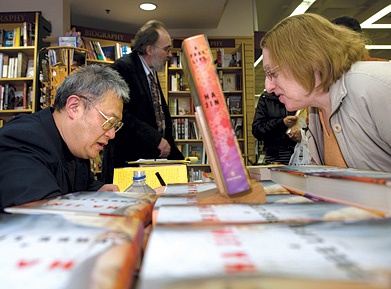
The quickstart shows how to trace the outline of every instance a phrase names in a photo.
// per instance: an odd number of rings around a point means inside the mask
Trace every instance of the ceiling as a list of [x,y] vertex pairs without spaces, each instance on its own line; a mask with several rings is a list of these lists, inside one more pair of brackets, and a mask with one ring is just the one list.
[[[72,25],[82,26],[120,32],[133,33],[149,19],[158,19],[165,23],[168,29],[213,29],[217,28],[225,7],[230,0],[150,0],[157,5],[158,9],[154,11],[143,12],[138,8],[140,3],[145,2],[140,0],[69,0],[71,11],[71,21]],[[343,15],[348,15],[358,19],[360,23],[367,19],[381,9],[391,4],[391,0],[318,0],[306,11],[320,14],[331,20],[336,17]],[[256,4],[258,31],[267,31],[280,20],[290,15],[302,0],[254,0]],[[391,44],[391,29],[365,29],[364,31],[369,35],[374,44]],[[391,50],[372,50],[370,55],[391,59]],[[391,24],[391,13],[376,22]]]

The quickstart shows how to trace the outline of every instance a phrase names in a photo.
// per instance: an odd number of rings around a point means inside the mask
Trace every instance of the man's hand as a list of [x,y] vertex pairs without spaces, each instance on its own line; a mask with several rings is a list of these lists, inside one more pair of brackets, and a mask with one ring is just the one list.
[[165,158],[168,157],[171,151],[171,148],[168,142],[163,138],[162,138],[158,146],[159,151],[160,149],[160,153],[159,157],[161,158]]
[[113,184],[106,184],[102,186],[98,191],[103,192],[119,192],[119,187],[117,185]]

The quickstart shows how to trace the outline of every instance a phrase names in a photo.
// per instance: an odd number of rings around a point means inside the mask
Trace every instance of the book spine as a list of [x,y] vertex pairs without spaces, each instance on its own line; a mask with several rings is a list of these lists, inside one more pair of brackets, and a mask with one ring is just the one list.
[[182,46],[183,54],[182,63],[190,88],[196,111],[202,110],[203,114],[198,113],[197,122],[201,118],[205,118],[203,123],[199,122],[201,131],[203,131],[202,137],[206,142],[207,153],[211,163],[212,172],[216,175],[220,175],[221,179],[217,183],[220,192],[230,194],[234,194],[242,192],[250,188],[248,175],[242,158],[237,139],[231,125],[229,113],[226,104],[225,99],[213,61],[209,45],[205,35],[198,35],[184,39]]

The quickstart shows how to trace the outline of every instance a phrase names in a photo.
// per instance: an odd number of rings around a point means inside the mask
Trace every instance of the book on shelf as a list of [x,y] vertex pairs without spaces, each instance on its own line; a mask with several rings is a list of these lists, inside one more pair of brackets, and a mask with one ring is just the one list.
[[191,114],[191,110],[192,102],[190,97],[178,97],[177,100],[178,115],[189,115]]
[[8,30],[6,30],[5,33],[5,39],[4,46],[7,47],[12,47],[13,45],[14,34],[14,30],[12,29]]
[[206,35],[198,35],[184,39],[182,43],[182,65],[189,85],[195,108],[195,114],[199,130],[200,130],[211,168],[213,174],[218,187],[221,193],[231,195],[243,192],[250,189],[250,183],[241,153],[238,142],[231,125],[230,118],[225,99],[214,64],[211,52]]
[[203,156],[205,152],[204,147],[202,143],[191,143],[189,146],[189,157],[197,157],[198,160],[193,164],[202,164]]
[[26,77],[28,62],[28,58],[26,54],[20,51],[17,55],[17,61],[18,65],[17,66],[17,70],[16,77],[20,78],[21,77]]
[[169,98],[168,100],[168,104],[171,117],[172,116],[178,115],[178,103],[177,98]]
[[16,47],[20,47],[21,41],[21,27],[16,27],[14,28],[13,37],[13,44],[12,46]]
[[28,78],[34,77],[34,59],[29,59],[27,65],[26,77],[30,77]]
[[[261,224],[242,225],[198,226],[156,226],[150,238],[139,276],[137,289],[154,288],[208,288],[204,285],[207,280],[215,280],[213,288],[230,288],[232,286],[220,287],[217,280],[224,279],[234,280],[243,277],[275,278],[287,280],[285,286],[277,287],[272,282],[266,287],[262,286],[234,288],[390,288],[391,248],[390,232],[391,228],[391,219],[377,219],[343,222],[344,221],[322,222]],[[175,287],[176,284],[182,284],[198,278],[198,287]],[[313,287],[292,287],[296,284],[294,280],[306,280],[312,283]],[[341,286],[326,287],[327,283]]]
[[3,99],[4,89],[4,85],[0,83],[0,110],[3,110]]
[[114,61],[119,58],[116,56],[115,49],[115,45],[110,45],[112,46],[102,46],[102,51],[106,59],[106,61]]
[[228,107],[230,114],[242,114],[242,96],[240,95],[230,95],[227,97]]
[[345,205],[327,202],[304,202],[300,203],[280,203],[258,204],[237,204],[183,205],[168,205],[162,206],[159,210],[155,225],[196,226],[234,224],[255,224],[285,222],[305,222],[349,220],[372,219],[381,218],[381,216],[363,209]]
[[[4,28],[0,27],[0,47],[6,46],[5,45],[5,34],[6,32]],[[1,73],[0,75],[1,77]]]
[[128,193],[106,192],[78,192],[64,195],[53,198],[36,201],[16,206],[9,207],[4,209],[5,212],[10,213],[35,214],[53,214],[76,215],[126,216],[140,219],[146,225],[151,222],[153,205],[157,198],[157,195],[147,194]]
[[236,74],[234,73],[223,73],[222,79],[223,83],[223,90],[226,91],[236,91],[237,89],[236,78]]
[[5,54],[3,56],[3,63],[2,76],[3,78],[7,78],[8,77],[9,63],[9,55]]
[[60,289],[91,288],[123,289],[130,288],[134,283],[134,275],[137,271],[144,236],[142,223],[138,220],[125,217],[99,216],[29,215],[9,214],[1,214],[0,219],[0,245],[3,250],[0,264],[2,271],[1,281],[4,288]]
[[329,166],[304,165],[300,166],[283,166],[271,168],[271,179],[285,187],[293,193],[304,195],[313,198],[346,204],[380,212],[389,215],[391,212],[391,173],[385,172],[355,169],[353,168],[341,168]]
[[23,22],[21,29],[21,37],[22,45],[20,46],[32,46],[34,45],[35,37],[35,23],[27,22]]
[[4,53],[0,53],[0,78],[2,78],[3,72],[4,57]]

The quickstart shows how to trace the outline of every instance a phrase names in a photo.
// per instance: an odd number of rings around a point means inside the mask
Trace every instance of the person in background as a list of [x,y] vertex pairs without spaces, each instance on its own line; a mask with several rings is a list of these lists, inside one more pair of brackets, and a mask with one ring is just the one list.
[[[361,26],[358,20],[352,17],[344,15],[345,16],[340,16],[336,18],[334,18],[331,22],[337,25],[345,27],[353,30],[359,33],[363,33],[362,30]],[[365,60],[370,61],[389,61],[389,60],[381,58],[378,58],[372,57],[369,55],[367,55],[365,59]]]
[[311,156],[317,164],[384,171],[391,171],[391,131],[389,123],[389,115],[391,111],[391,62],[364,61],[368,54],[363,35],[332,23],[320,15],[306,13],[285,18],[265,34],[260,44],[263,52],[263,64],[265,72],[269,79],[266,83],[266,88],[269,93],[274,92],[289,112],[307,107],[309,126],[307,133]]
[[78,191],[120,191],[116,185],[103,183],[94,179],[90,166],[90,159],[97,157],[109,140],[114,138],[121,126],[123,102],[128,100],[128,87],[118,73],[108,67],[95,65],[91,65],[79,69],[65,79],[57,89],[54,105],[33,114],[20,114],[0,128],[0,209],[11,206],[53,197]]
[[[184,157],[178,149],[173,138],[171,116],[156,73],[164,70],[167,59],[172,56],[171,51],[171,38],[163,23],[155,20],[150,20],[140,28],[136,34],[131,46],[132,52],[114,62],[112,66],[124,79],[130,88],[130,102],[124,105],[123,114],[124,126],[115,139],[111,141],[104,151],[102,163],[102,180],[106,182],[113,182],[114,168],[127,166],[127,161],[135,161],[139,159],[151,159],[164,158],[183,161]],[[159,100],[154,102],[154,91],[158,93]]]
[[295,112],[288,112],[283,104],[279,101],[277,96],[273,93],[267,93],[266,90],[260,96],[256,109],[252,125],[252,133],[257,140],[264,142],[265,157],[264,164],[273,164],[277,163],[282,164],[289,164],[290,159],[295,147],[296,143],[301,141],[301,132],[297,130],[293,134],[289,135],[286,133],[287,129],[293,126],[296,122]]

